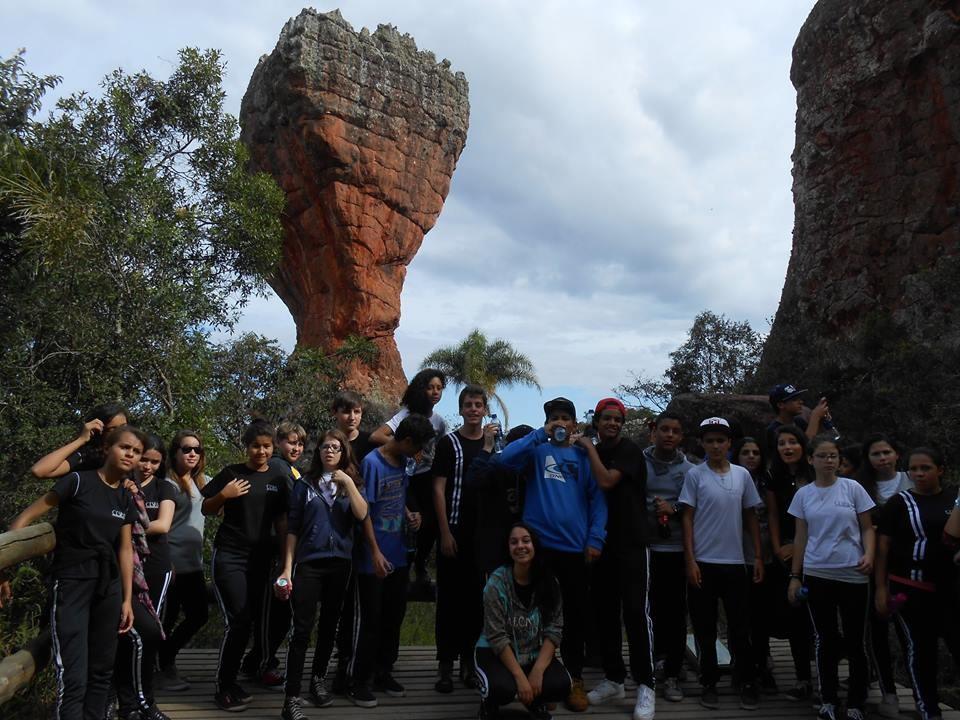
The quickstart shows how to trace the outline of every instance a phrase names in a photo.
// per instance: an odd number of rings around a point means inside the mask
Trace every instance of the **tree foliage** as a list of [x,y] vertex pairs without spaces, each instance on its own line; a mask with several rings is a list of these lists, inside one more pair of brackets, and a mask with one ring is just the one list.
[[629,404],[658,411],[664,410],[673,396],[683,393],[729,393],[744,392],[749,390],[763,351],[764,336],[754,331],[748,322],[731,320],[724,315],[705,310],[696,316],[685,342],[670,354],[670,365],[661,378],[653,378],[640,374],[634,374],[631,381],[615,388],[615,393]]
[[[217,50],[184,49],[167,80],[118,70],[105,77],[97,93],[78,93],[59,99],[42,118],[46,95],[60,80],[28,73],[22,53],[0,62],[0,345],[0,523],[6,524],[24,505],[49,488],[49,482],[30,479],[26,470],[39,456],[76,434],[83,411],[106,400],[126,403],[136,423],[164,437],[184,426],[202,431],[212,469],[237,457],[237,434],[251,417],[293,417],[315,430],[328,421],[330,397],[342,379],[340,368],[346,361],[371,358],[371,343],[356,338],[332,355],[304,348],[288,356],[276,342],[250,334],[227,340],[244,303],[265,290],[281,254],[284,193],[268,175],[250,173],[235,118],[224,112],[223,61]],[[43,604],[41,585],[20,583],[17,600],[0,614],[0,655],[7,654],[32,631]],[[24,564],[17,575],[33,573],[39,565]]]
[[504,414],[504,424],[508,425],[509,417],[508,410],[502,398],[497,392],[497,388],[521,385],[540,388],[532,362],[527,356],[513,348],[509,342],[498,338],[491,343],[481,330],[475,329],[458,345],[441,347],[429,354],[422,362],[421,368],[433,367],[443,371],[454,385],[476,384],[484,388],[491,398],[495,399]]

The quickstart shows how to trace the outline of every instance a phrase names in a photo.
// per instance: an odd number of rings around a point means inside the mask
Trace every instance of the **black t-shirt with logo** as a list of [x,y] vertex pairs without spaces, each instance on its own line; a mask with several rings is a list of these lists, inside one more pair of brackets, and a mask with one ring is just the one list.
[[646,461],[639,446],[628,438],[622,437],[618,443],[612,446],[604,444],[597,445],[597,452],[605,468],[620,471],[621,480],[611,489],[606,491],[608,514],[606,546],[617,550],[641,547],[647,545],[646,478]]
[[118,576],[117,547],[122,526],[133,523],[136,515],[133,503],[127,490],[122,487],[113,488],[102,479],[96,470],[69,473],[59,478],[52,489],[59,499],[56,527],[56,545],[52,571],[54,578],[84,579],[100,577],[105,570],[113,577]]
[[277,517],[286,514],[288,501],[287,484],[289,470],[276,463],[270,463],[266,471],[260,472],[251,469],[245,464],[237,464],[229,466],[216,475],[200,492],[206,499],[216,495],[234,479],[246,479],[250,485],[248,494],[227,500],[223,505],[223,519],[214,541],[214,546],[219,549],[228,549],[243,552],[258,550],[269,551],[272,543],[274,522]]
[[907,579],[934,584],[945,589],[951,586],[956,577],[956,566],[952,563],[953,551],[942,543],[943,530],[957,498],[957,488],[946,488],[934,495],[922,495],[908,490],[897,494],[890,498],[880,510],[878,517],[878,532],[890,538],[888,561],[888,573]]
[[[161,502],[167,500],[174,502],[179,489],[173,481],[167,478],[154,478],[149,484],[141,487],[146,512],[151,523],[158,519]],[[146,536],[150,553],[144,564],[144,572],[148,574],[163,574],[169,571],[172,566],[166,532],[158,534],[150,534]]]

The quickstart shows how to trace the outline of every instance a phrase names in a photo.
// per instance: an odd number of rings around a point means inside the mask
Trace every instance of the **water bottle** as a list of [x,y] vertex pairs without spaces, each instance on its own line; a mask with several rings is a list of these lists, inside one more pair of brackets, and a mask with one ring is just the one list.
[[561,425],[554,428],[552,438],[554,443],[559,445],[564,443],[566,441],[568,433],[566,427]]
[[502,453],[504,445],[503,438],[502,429],[499,422],[497,414],[490,414],[491,423],[497,425],[497,429],[494,441],[494,453]]
[[276,591],[275,592],[279,599],[284,600],[288,600],[291,594],[291,589],[289,581],[286,578],[280,577],[275,582]]
[[408,481],[415,475],[417,466],[417,460],[413,457],[408,457],[406,462],[405,469],[405,473]]
[[809,589],[806,585],[801,585],[797,592],[795,596],[795,600],[794,605],[798,607],[803,604],[807,602],[809,597]]

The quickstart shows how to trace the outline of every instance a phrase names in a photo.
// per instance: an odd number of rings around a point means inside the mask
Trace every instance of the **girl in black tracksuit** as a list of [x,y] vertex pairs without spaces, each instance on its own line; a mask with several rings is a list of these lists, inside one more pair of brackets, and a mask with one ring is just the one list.
[[242,438],[248,455],[245,463],[228,466],[203,487],[203,514],[208,515],[224,514],[215,539],[211,564],[215,590],[225,622],[225,634],[221,645],[217,673],[215,701],[222,710],[233,711],[242,710],[250,703],[252,697],[235,682],[249,638],[254,614],[259,612],[269,577],[276,539],[286,535],[287,470],[269,461],[273,453],[274,429],[265,421],[254,421],[245,431]]
[[[937,682],[938,638],[943,637],[956,665],[960,665],[960,625],[957,621],[958,596],[956,590],[957,569],[952,560],[959,539],[945,532],[949,516],[957,511],[957,487],[943,488],[941,482],[944,472],[943,456],[935,449],[917,448],[908,455],[909,475],[914,487],[892,496],[879,512],[876,569],[875,609],[881,617],[892,617],[902,645],[905,662],[912,681],[914,699],[922,720],[940,717]],[[900,608],[891,613],[891,600],[895,596]]]
[[310,686],[311,702],[318,707],[328,706],[333,699],[325,680],[351,567],[355,526],[367,516],[367,504],[358,487],[360,478],[354,463],[350,443],[340,430],[330,430],[322,436],[315,451],[309,472],[297,480],[290,498],[283,570],[278,580],[290,582],[294,629],[287,656],[285,698],[282,716],[285,720],[302,720],[304,716],[300,702],[301,682],[306,651],[319,604],[320,608]]
[[[148,554],[139,556],[142,577],[147,589],[146,595],[139,593],[135,567],[133,607],[134,611],[134,626],[128,634],[121,638],[116,656],[115,673],[120,719],[125,720],[165,720],[167,716],[158,710],[154,702],[153,679],[155,662],[162,635],[161,619],[165,597],[173,575],[166,535],[174,513],[175,485],[165,477],[164,444],[156,435],[147,435],[144,452],[141,457],[136,481],[128,480],[125,484],[139,508],[142,503],[144,517],[138,517],[138,523],[147,520],[146,526],[138,525],[142,530]],[[143,542],[139,542],[135,531],[133,544],[135,551],[143,549]]]
[[[10,526],[11,530],[25,527],[57,506],[56,541],[52,571],[50,626],[57,684],[55,716],[64,720],[99,720],[104,716],[113,669],[118,635],[128,632],[133,623],[131,525],[135,515],[132,502],[123,482],[136,468],[143,450],[145,436],[133,427],[122,426],[109,434],[103,444],[103,466],[98,470],[71,472],[60,478],[51,490],[25,509]],[[0,600],[11,597],[9,583],[0,585]]]

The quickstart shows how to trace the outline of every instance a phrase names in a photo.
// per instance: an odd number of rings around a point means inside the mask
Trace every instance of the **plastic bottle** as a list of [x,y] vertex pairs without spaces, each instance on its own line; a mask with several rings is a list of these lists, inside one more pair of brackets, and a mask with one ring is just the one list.
[[807,602],[809,595],[809,588],[802,584],[796,593],[794,602],[794,606],[799,606]]
[[497,425],[497,431],[494,440],[494,453],[501,453],[504,446],[502,428],[499,422],[497,414],[491,414],[491,423]]

